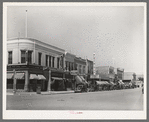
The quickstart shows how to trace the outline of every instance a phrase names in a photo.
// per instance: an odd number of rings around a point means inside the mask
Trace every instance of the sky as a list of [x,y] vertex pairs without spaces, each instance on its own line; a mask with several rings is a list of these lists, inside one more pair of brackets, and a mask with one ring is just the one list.
[[39,6],[9,6],[7,9],[7,38],[15,38],[19,36],[19,32],[21,38],[24,38],[26,34],[25,25],[26,27],[26,9],[27,11],[27,38],[33,38],[66,50],[66,52],[69,52],[79,57],[86,58],[93,61],[93,53],[95,53],[95,62],[96,66],[112,66],[116,68],[124,68],[124,72],[128,72],[143,73],[144,69],[144,65],[145,55],[144,50],[146,42],[144,36],[144,6]]

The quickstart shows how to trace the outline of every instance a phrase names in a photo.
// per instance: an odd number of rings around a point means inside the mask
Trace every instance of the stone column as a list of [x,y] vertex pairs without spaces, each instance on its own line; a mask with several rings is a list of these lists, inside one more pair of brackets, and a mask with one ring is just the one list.
[[49,93],[51,90],[51,70],[49,70],[49,77],[47,90]]
[[13,80],[13,89],[15,93],[16,91],[16,80],[15,75],[16,77],[16,73],[15,68],[13,71],[14,75]]
[[29,79],[29,72],[27,71],[25,71],[25,81],[24,90],[27,91],[28,91]]

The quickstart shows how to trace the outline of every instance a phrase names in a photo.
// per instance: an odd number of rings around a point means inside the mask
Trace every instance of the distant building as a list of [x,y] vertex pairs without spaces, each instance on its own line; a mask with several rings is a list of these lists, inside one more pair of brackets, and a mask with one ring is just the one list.
[[65,78],[67,81],[67,88],[72,89],[74,89],[74,85],[73,80],[74,79],[73,75],[70,74],[70,71],[75,70],[75,55],[67,52],[65,55]]
[[144,75],[142,74],[136,74],[136,79],[139,80],[138,78],[141,78],[139,77],[144,78]]
[[74,62],[75,60],[75,70],[77,70],[80,76],[81,75],[86,76],[86,60],[81,58],[82,57],[75,57]]
[[123,80],[124,74],[124,69],[120,68],[117,68],[117,73],[116,73],[118,77],[118,80]]
[[108,81],[113,81],[115,76],[114,69],[114,67],[110,66],[99,66],[97,67],[96,68],[96,74],[100,76],[99,77],[101,78],[101,80],[105,81],[103,80]]
[[124,75],[123,82],[130,82],[135,78],[133,76],[134,72],[124,72]]
[[86,73],[88,80],[92,74],[93,76],[93,61],[86,59]]

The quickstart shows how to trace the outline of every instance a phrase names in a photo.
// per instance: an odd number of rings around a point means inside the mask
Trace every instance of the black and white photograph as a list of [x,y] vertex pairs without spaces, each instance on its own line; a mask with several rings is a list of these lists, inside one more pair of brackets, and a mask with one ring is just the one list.
[[146,64],[146,47],[147,42],[146,35],[147,30],[146,25],[146,8],[147,4],[142,2],[123,3],[119,2],[108,3],[92,2],[81,3],[73,2],[50,2],[44,3],[32,2],[28,3],[23,2],[18,3],[16,2],[10,3],[4,2],[3,5],[3,119],[87,119],[146,119],[146,98],[147,93]]

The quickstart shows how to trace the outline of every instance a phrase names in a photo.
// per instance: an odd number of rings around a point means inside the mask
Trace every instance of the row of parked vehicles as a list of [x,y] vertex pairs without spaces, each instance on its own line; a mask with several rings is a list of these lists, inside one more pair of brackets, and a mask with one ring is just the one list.
[[76,83],[76,92],[88,92],[99,91],[112,90],[127,89],[138,87],[139,86],[137,86],[133,83],[129,82],[131,83],[126,83],[126,84],[121,81],[123,80],[119,80],[114,83],[114,82],[103,81],[99,81],[99,79],[91,79],[87,82],[82,76],[77,75],[76,77],[75,75]]

